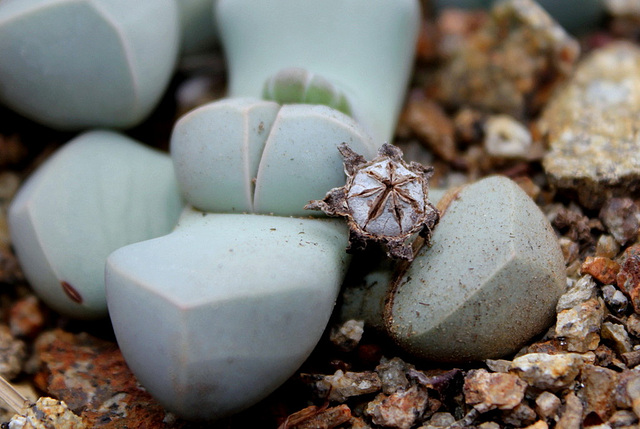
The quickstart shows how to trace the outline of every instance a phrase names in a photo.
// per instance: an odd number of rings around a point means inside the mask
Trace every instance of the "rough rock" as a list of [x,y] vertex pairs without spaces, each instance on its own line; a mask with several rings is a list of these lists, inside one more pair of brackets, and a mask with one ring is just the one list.
[[291,429],[331,429],[339,426],[349,421],[352,417],[350,408],[343,404],[338,406],[324,409],[314,406],[307,407],[287,417],[285,427]]
[[602,284],[608,285],[609,284],[613,284],[616,280],[617,275],[620,269],[620,267],[618,263],[608,258],[599,256],[591,257],[593,256],[588,256],[583,263],[581,267],[581,274],[590,274],[594,279]]
[[610,258],[612,259],[616,257],[620,250],[620,246],[613,236],[606,234],[602,234],[599,238],[596,245],[595,256],[600,256]]
[[569,387],[575,380],[584,364],[584,359],[581,355],[574,353],[551,354],[541,353],[530,353],[515,358],[512,362],[511,370],[530,385],[539,389],[555,391]]
[[640,160],[637,156],[640,145],[640,130],[635,125],[640,109],[640,48],[629,43],[621,42],[611,44],[592,53],[580,63],[569,83],[555,94],[544,110],[539,126],[550,147],[543,164],[550,181],[558,188],[576,193],[581,204],[589,208],[599,207],[611,197],[638,191],[640,187]]
[[464,388],[465,400],[467,404],[471,405],[477,410],[482,413],[495,409],[508,410],[512,410],[522,402],[528,384],[514,374],[496,373],[490,373],[482,368],[477,370],[471,370],[465,378]]
[[599,417],[602,422],[606,422],[612,415],[615,409],[615,398],[614,394],[618,380],[618,376],[616,372],[607,368],[591,365],[585,365],[582,369],[580,379],[583,386],[580,390],[578,394],[584,405],[583,413],[586,415],[593,412]]
[[632,344],[629,336],[624,326],[619,324],[606,321],[602,324],[601,333],[601,337],[611,341],[617,353],[621,355],[624,353],[628,353],[632,351]]
[[22,370],[27,354],[26,344],[13,336],[9,327],[5,325],[0,325],[0,376],[10,380],[16,377]]
[[45,311],[35,295],[31,295],[19,300],[12,305],[9,312],[9,324],[12,334],[19,337],[34,337],[43,329],[45,322]]
[[560,417],[555,427],[557,429],[580,429],[582,426],[582,422],[583,406],[579,398],[573,392],[569,392],[565,397],[565,405]]
[[617,286],[630,298],[636,313],[640,313],[640,245],[634,245],[627,248],[624,252],[620,270],[617,276]]
[[91,427],[83,419],[72,412],[67,406],[64,401],[60,401],[52,398],[45,397],[37,399],[39,400],[27,409],[25,415],[15,415],[8,424],[8,429],[48,429],[52,428],[63,429],[83,429]]
[[591,350],[595,350],[599,343],[600,339],[600,330],[604,315],[604,301],[600,298],[593,298],[570,309],[561,311],[557,315],[557,319],[555,331],[555,336],[565,341],[569,351],[583,353]]
[[511,410],[503,411],[502,416],[502,421],[504,424],[511,425],[515,427],[523,427],[534,423],[537,417],[535,411],[529,406],[526,403],[522,402],[512,409]]
[[570,73],[579,53],[578,43],[565,32],[536,2],[528,0],[509,0],[492,8],[490,20],[476,33],[467,39],[441,71],[435,86],[438,98],[451,105],[470,105],[520,118],[526,113],[536,110],[544,103],[552,89]]
[[612,313],[617,315],[622,314],[625,312],[628,306],[629,302],[628,298],[619,290],[614,286],[609,284],[602,287],[602,291],[603,297],[606,304],[609,309]]
[[129,370],[116,344],[83,334],[76,335],[58,330],[42,333],[36,345],[42,368],[35,379],[38,388],[50,395],[64,401],[73,412],[78,413],[87,421],[89,427],[116,429],[124,426],[164,428],[171,426],[164,422],[166,412],[138,383]]
[[543,391],[535,400],[537,414],[543,419],[552,418],[552,419],[556,417],[559,409],[562,404],[560,399],[556,395],[552,393],[547,391]]
[[383,357],[380,363],[376,368],[376,371],[380,379],[382,386],[382,392],[388,395],[399,391],[405,390],[410,387],[410,383],[407,377],[407,371],[411,366],[407,364],[398,357],[389,360]]
[[399,132],[404,134],[415,135],[421,143],[431,150],[435,154],[444,160],[451,161],[455,158],[456,152],[455,131],[453,122],[446,114],[440,105],[432,100],[426,99],[420,99],[418,100],[409,100],[407,105],[400,118],[399,126]]
[[371,372],[345,372],[341,370],[337,370],[333,375],[327,376],[320,376],[316,382],[315,386],[320,395],[325,396],[330,401],[345,402],[347,398],[377,392],[383,387],[378,374]]
[[486,151],[489,155],[497,158],[516,159],[523,159],[534,158],[531,152],[533,141],[529,130],[520,122],[508,115],[493,115],[488,118],[485,124],[485,135],[484,146]]
[[367,405],[365,413],[371,417],[373,423],[383,426],[388,426],[400,429],[408,429],[413,426],[419,416],[420,417],[428,402],[428,395],[426,390],[418,386],[414,386],[405,391],[400,391],[390,395],[380,394],[372,401]]
[[632,335],[637,338],[638,337],[640,337],[640,316],[636,313],[630,315],[627,319],[626,323],[627,331]]
[[638,231],[640,227],[640,210],[635,202],[630,198],[625,198],[611,198],[603,205],[599,213],[599,217],[608,230],[620,245],[624,245],[638,237]]
[[589,300],[595,297],[597,293],[597,286],[591,275],[585,275],[571,285],[571,287],[560,297],[556,306],[556,311],[559,312],[572,308]]
[[346,352],[354,350],[356,348],[360,341],[364,332],[364,322],[359,320],[348,320],[343,323],[333,328],[330,334],[330,341],[341,350]]

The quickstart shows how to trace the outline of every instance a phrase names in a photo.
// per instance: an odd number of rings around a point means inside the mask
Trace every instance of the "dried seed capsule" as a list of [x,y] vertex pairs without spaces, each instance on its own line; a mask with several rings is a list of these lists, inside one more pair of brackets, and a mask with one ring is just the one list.
[[347,144],[343,143],[338,148],[344,159],[344,166],[347,177],[345,186],[332,189],[323,200],[313,201],[306,205],[305,209],[320,210],[331,216],[346,216],[350,229],[350,243],[348,251],[365,248],[368,241],[378,242],[387,245],[388,256],[412,261],[413,252],[408,241],[414,233],[418,233],[429,241],[433,229],[438,222],[440,217],[438,211],[428,199],[428,180],[433,172],[433,167],[425,167],[415,162],[407,163],[402,159],[402,151],[397,147],[387,144],[383,144],[374,160],[368,162],[360,155],[351,150]]

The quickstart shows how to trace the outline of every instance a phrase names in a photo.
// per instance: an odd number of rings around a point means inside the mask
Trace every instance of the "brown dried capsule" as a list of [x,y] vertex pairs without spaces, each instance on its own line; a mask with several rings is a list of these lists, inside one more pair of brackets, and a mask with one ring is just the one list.
[[347,177],[345,186],[332,189],[323,200],[313,201],[306,205],[306,209],[321,210],[330,216],[346,216],[350,230],[350,243],[348,251],[356,250],[365,248],[368,241],[378,242],[386,245],[388,256],[413,261],[413,251],[408,240],[417,233],[429,240],[433,229],[439,220],[439,213],[428,199],[428,180],[433,172],[433,167],[425,167],[415,162],[407,163],[402,159],[402,150],[386,143],[379,149],[378,156],[369,162],[349,148],[346,143],[342,143],[338,148],[344,159],[344,166]]

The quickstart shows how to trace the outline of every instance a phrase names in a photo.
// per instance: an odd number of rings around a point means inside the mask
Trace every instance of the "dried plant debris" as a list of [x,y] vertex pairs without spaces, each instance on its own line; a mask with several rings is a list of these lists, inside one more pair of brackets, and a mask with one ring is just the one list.
[[323,200],[312,201],[304,208],[314,210],[321,210],[331,216],[343,216],[347,218],[350,231],[350,244],[348,251],[364,249],[369,241],[384,244],[390,257],[412,261],[414,256],[410,241],[415,234],[424,237],[428,243],[433,230],[439,220],[439,212],[428,199],[428,181],[433,173],[433,169],[414,162],[406,163],[402,158],[402,151],[393,145],[383,143],[376,158],[369,162],[349,148],[344,142],[338,148],[344,159],[344,165],[347,178],[345,186],[332,189]]

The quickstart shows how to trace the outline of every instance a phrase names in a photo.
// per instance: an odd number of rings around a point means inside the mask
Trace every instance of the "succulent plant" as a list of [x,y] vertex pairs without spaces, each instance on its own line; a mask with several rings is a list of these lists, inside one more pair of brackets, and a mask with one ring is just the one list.
[[[125,138],[106,131],[90,133],[67,145],[31,178],[14,203],[12,228],[23,265],[33,264],[33,287],[57,310],[73,316],[103,315],[104,295],[100,273],[106,261],[105,290],[110,315],[124,358],[146,389],[172,411],[191,419],[214,419],[247,407],[269,394],[292,374],[310,353],[326,327],[350,258],[345,252],[349,228],[339,220],[313,217],[303,208],[310,200],[321,198],[332,188],[344,184],[345,174],[337,146],[344,142],[369,158],[393,130],[412,62],[419,19],[418,0],[298,1],[280,0],[267,2],[219,1],[216,14],[230,64],[231,97],[201,107],[184,116],[176,125],[171,138],[172,169],[164,155],[152,162],[149,150],[116,141]],[[243,64],[257,40],[268,41],[269,48],[251,61],[249,75]],[[173,232],[168,233],[181,205],[177,187],[189,204]],[[83,126],[82,115],[67,110],[70,126]],[[258,99],[271,76],[267,91],[275,101]],[[293,38],[301,46],[291,50],[284,42]],[[237,97],[245,84],[252,88],[244,98]],[[302,69],[295,79],[283,69]],[[346,61],[342,70],[333,65],[339,57]],[[309,78],[309,85],[301,89],[299,77]],[[281,96],[298,85],[292,99]],[[144,232],[143,224],[160,226]],[[69,268],[71,259],[83,262]],[[123,216],[132,210],[131,223]],[[129,228],[145,233],[133,236]],[[155,71],[146,78],[157,81]],[[45,209],[55,213],[40,217]],[[352,118],[334,107],[353,114]],[[327,57],[332,50],[338,57]]]
[[104,293],[104,266],[107,256],[119,247],[168,233],[174,225],[183,206],[177,187],[170,158],[166,155],[148,148],[122,135],[108,131],[95,131],[85,133],[69,142],[48,159],[25,183],[11,203],[8,216],[12,242],[24,272],[32,287],[47,304],[59,312],[78,318],[94,318],[107,316],[107,305]]
[[135,2],[106,0],[4,0],[0,4],[0,100],[16,111],[33,120],[55,128],[73,130],[97,127],[110,127],[125,128],[137,124],[149,114],[161,97],[172,74],[179,46],[179,18],[175,0],[140,0]]
[[[106,290],[112,322],[125,359],[145,387],[170,410],[191,419],[215,419],[247,407],[269,394],[292,374],[313,349],[328,321],[350,258],[345,252],[348,228],[339,220],[310,218],[304,204],[343,184],[346,176],[337,146],[344,142],[368,157],[373,156],[384,134],[388,138],[395,122],[411,62],[417,27],[417,1],[375,1],[389,13],[381,20],[379,11],[367,14],[371,2],[348,3],[329,1],[300,3],[286,0],[267,3],[219,1],[216,13],[225,50],[230,60],[231,97],[197,108],[179,120],[172,133],[171,152],[180,189],[189,205],[175,231],[167,236],[123,247],[109,257],[106,270]],[[377,73],[343,79],[340,73],[325,74],[326,53],[338,48],[362,69],[372,53],[393,62],[393,68],[385,66]],[[243,63],[257,40],[269,42],[268,50],[252,59],[248,76]],[[301,49],[289,50],[282,38],[296,40],[306,53],[300,58]],[[363,119],[382,125],[373,139]],[[334,35],[346,20],[359,29]],[[242,82],[252,87],[243,98],[234,82]],[[353,105],[353,118],[333,108]],[[374,100],[369,94],[376,91],[375,103],[384,98],[384,107],[366,105]],[[357,80],[356,91],[346,92],[341,84],[353,85]],[[389,49],[377,51],[380,36]],[[275,101],[257,99],[264,93]],[[327,19],[336,19],[328,32]],[[371,38],[365,46],[362,42],[363,34]],[[358,15],[348,13],[356,6]]]
[[191,419],[207,419],[218,418],[243,409],[265,397],[290,377],[308,356],[321,336],[330,316],[350,258],[344,251],[347,241],[346,226],[340,220],[295,218],[249,214],[211,214],[187,208],[173,233],[167,236],[123,247],[109,256],[106,272],[107,295],[110,314],[119,345],[129,366],[146,389],[171,411]]
[[515,352],[527,341],[553,323],[556,304],[566,285],[564,259],[555,235],[547,219],[533,201],[512,181],[504,177],[493,176],[459,189],[442,198],[438,204],[443,213],[439,223],[433,234],[430,247],[425,246],[417,254],[412,264],[373,270],[359,285],[352,286],[346,293],[345,304],[341,310],[343,318],[365,318],[376,327],[384,329],[395,342],[413,354],[430,360],[456,362],[502,357]]
[[370,136],[351,118],[327,106],[299,104],[281,106],[274,102],[248,98],[231,98],[211,103],[196,109],[181,118],[176,125],[172,134],[171,151],[180,188],[187,201],[200,210],[211,212],[276,214],[290,216],[309,216],[304,207],[310,199],[323,197],[327,190],[344,183],[342,160],[336,148],[341,142],[348,141],[355,148],[370,156],[375,152],[376,146]]
[[420,19],[420,6],[417,0],[335,0],[313,1],[285,0],[258,2],[251,0],[219,0],[216,11],[217,23],[229,70],[229,97],[260,97],[263,93],[265,81],[284,69],[301,68],[321,76],[346,95],[353,112],[353,116],[380,144],[391,139],[404,97],[404,93],[411,71]]

